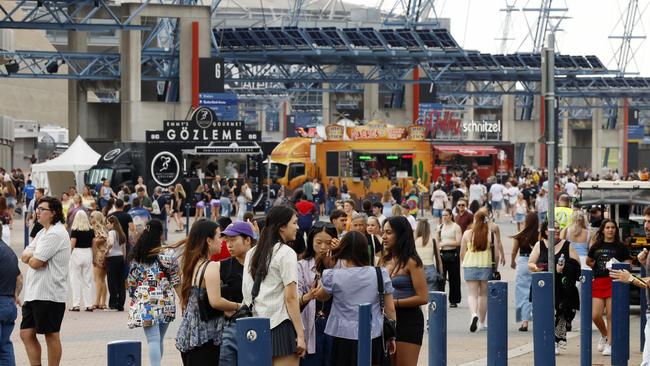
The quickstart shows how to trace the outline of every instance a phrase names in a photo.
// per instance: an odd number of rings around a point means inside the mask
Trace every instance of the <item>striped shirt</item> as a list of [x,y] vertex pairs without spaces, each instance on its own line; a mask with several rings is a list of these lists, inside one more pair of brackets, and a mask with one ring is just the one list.
[[25,279],[24,296],[24,302],[36,300],[59,302],[64,303],[67,299],[67,286],[70,254],[71,250],[70,238],[64,225],[58,222],[47,229],[40,230],[34,240],[27,248],[33,251],[33,257],[48,264],[38,269],[28,268]]

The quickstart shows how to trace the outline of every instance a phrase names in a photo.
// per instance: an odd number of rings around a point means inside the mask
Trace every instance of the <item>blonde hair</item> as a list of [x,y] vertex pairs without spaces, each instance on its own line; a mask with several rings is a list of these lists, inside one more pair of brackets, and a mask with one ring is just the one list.
[[88,231],[92,229],[89,220],[87,213],[83,210],[78,210],[75,214],[73,222],[71,228],[72,230],[83,231]]
[[175,194],[178,196],[176,197],[186,198],[186,194],[183,185],[179,183],[178,182],[175,186]]
[[396,204],[392,206],[391,212],[392,216],[401,216],[402,214],[401,210],[401,206],[397,204]]
[[93,211],[90,216],[90,221],[91,225],[96,237],[108,237],[108,231],[106,225],[106,220],[102,212],[98,211]]
[[571,216],[571,223],[567,226],[567,231],[570,231],[570,234],[575,237],[581,235],[582,230],[587,230],[587,220],[586,216],[582,210],[574,210]]

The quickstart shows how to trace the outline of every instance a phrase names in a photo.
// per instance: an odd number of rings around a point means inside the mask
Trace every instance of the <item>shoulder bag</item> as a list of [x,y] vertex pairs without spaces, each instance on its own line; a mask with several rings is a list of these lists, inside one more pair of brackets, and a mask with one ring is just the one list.
[[[207,291],[199,291],[198,306],[199,314],[201,321],[207,322],[219,316],[223,315],[223,311],[218,310],[213,308],[210,303]],[[211,261],[206,261],[199,269],[199,274],[195,280],[198,283],[194,285],[199,288],[204,281],[204,277],[205,271],[210,262]]]
[[495,251],[494,244],[495,236],[493,231],[490,232],[491,236],[491,241],[490,245],[492,266],[492,276],[491,280],[500,281],[501,279],[501,275],[499,271],[498,272],[497,264],[495,258]]
[[386,317],[385,310],[384,297],[385,293],[384,290],[383,277],[381,272],[381,268],[375,267],[376,274],[377,278],[378,291],[379,295],[379,303],[383,318],[383,330],[382,335],[384,340],[388,340],[392,338],[396,337],[396,320],[393,320]]

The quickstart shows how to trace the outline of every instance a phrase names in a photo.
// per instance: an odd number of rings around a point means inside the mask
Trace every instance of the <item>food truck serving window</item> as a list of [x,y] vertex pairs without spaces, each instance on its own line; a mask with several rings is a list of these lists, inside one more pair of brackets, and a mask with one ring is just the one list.
[[110,179],[112,178],[113,169],[111,168],[92,168],[88,173],[88,175],[87,184],[91,185],[95,185],[101,183],[101,179],[103,178]]
[[354,177],[358,177],[362,178],[368,176],[373,179],[382,178],[397,178],[397,171],[406,171],[411,176],[414,155],[411,153],[371,153],[355,152],[353,155],[353,165]]

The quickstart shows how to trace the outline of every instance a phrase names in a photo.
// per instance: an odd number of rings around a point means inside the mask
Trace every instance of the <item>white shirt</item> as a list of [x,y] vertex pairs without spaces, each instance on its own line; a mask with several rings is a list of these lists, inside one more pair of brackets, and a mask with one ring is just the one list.
[[35,238],[27,248],[33,251],[33,257],[39,260],[47,263],[47,265],[38,269],[28,267],[25,278],[24,302],[29,301],[38,300],[65,303],[67,299],[67,285],[71,247],[69,235],[63,224],[58,223],[51,226],[47,229],[43,229],[38,232]]
[[414,230],[415,232],[417,225],[417,223],[415,219],[412,215],[409,214],[405,216],[411,225],[413,231]]
[[[292,283],[297,283],[297,256],[294,250],[285,244],[278,243],[273,246],[273,254],[269,266],[268,273],[261,284],[259,293],[255,300],[253,311],[254,316],[270,318],[270,328],[273,329],[289,317],[285,302],[284,291],[285,287]],[[256,246],[247,252],[245,259],[242,289],[245,304],[251,304],[252,300],[251,292],[254,284],[254,280],[250,273],[250,266],[252,257],[258,247]]]
[[575,183],[571,182],[567,182],[565,185],[565,190],[568,195],[569,193],[569,196],[574,197],[577,191],[577,187],[578,188]]
[[490,187],[491,201],[502,201],[503,199],[503,192],[505,188],[504,186],[499,183],[495,183]]
[[439,189],[435,190],[431,196],[431,200],[433,209],[441,210],[445,208],[446,204],[448,203],[448,199],[447,195],[443,190]]
[[487,190],[485,186],[481,184],[471,184],[469,188],[469,199],[470,203],[475,200],[479,202],[481,205],[483,202],[483,197],[487,192]]
[[513,186],[513,187],[510,188],[506,190],[510,204],[515,204],[517,201],[518,195],[520,192],[518,188]]

